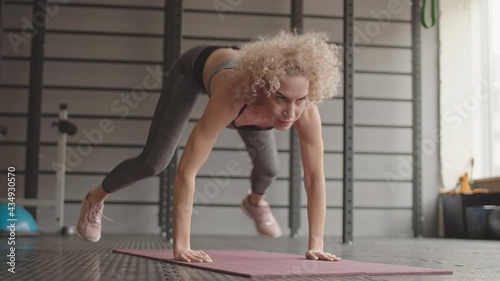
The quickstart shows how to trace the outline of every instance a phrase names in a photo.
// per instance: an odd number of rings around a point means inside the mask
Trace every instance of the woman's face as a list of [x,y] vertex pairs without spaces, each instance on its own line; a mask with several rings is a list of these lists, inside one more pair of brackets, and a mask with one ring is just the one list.
[[306,105],[306,98],[308,94],[309,85],[309,81],[302,76],[291,76],[285,78],[280,81],[281,86],[275,93],[271,94],[264,106],[266,114],[268,114],[267,118],[271,121],[271,125],[276,129],[281,131],[288,130],[296,120],[300,117],[304,110]]

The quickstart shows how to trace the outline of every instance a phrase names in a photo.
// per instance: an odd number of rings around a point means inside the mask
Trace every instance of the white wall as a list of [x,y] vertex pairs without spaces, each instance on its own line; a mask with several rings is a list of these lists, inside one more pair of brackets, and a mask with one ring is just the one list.
[[[51,125],[60,102],[68,103],[70,114],[81,114],[71,119],[79,126],[79,133],[69,138],[71,151],[77,151],[79,142],[88,138],[83,132],[97,132],[101,119],[113,117],[114,132],[103,134],[102,143],[110,147],[94,147],[88,156],[78,158],[75,152],[70,159],[74,173],[67,176],[67,200],[79,201],[89,189],[98,184],[104,174],[125,158],[137,155],[147,135],[149,121],[140,117],[151,117],[160,91],[152,91],[135,108],[129,107],[128,119],[117,119],[122,113],[111,110],[111,105],[140,83],[161,60],[163,39],[156,37],[139,37],[126,34],[131,32],[157,34],[162,33],[162,11],[62,6],[48,22],[44,83],[40,170],[48,172],[39,176],[39,197],[50,198],[54,192],[51,164],[55,157],[55,132]],[[361,236],[407,237],[412,235],[411,173],[401,172],[411,160],[411,36],[411,18],[409,1],[379,0],[374,1],[356,0],[355,4],[357,49],[355,55],[355,134],[354,235]],[[250,15],[232,15],[214,9],[212,1],[185,1],[184,5],[182,46],[184,50],[198,43],[210,42],[220,44],[233,43],[229,38],[250,38],[262,33],[289,28],[289,17]],[[26,133],[26,117],[17,113],[26,113],[29,60],[5,59],[2,68],[0,103],[0,122],[9,128],[9,136],[3,141],[20,142],[16,145],[0,144],[0,169],[13,165],[23,171]],[[220,185],[214,196],[208,188],[217,181],[201,177],[197,181],[197,195],[210,197],[210,204],[224,204],[228,207],[196,207],[193,219],[193,234],[254,234],[254,228],[237,207],[249,187],[247,179],[230,178],[228,185]],[[155,177],[140,182],[111,196],[105,210],[106,215],[114,219],[115,223],[104,222],[103,232],[158,232],[157,207],[159,178]],[[326,235],[341,235],[342,172],[342,98],[323,102],[321,109],[324,125],[325,158],[328,204]],[[422,33],[423,138],[432,137],[433,128],[437,127],[436,28]],[[343,42],[342,1],[308,0],[305,4],[305,29],[327,31],[333,42]],[[239,176],[248,177],[251,168],[245,153],[227,152],[216,148],[243,148],[236,132],[227,130],[222,133],[211,156],[200,172],[202,176],[224,172],[229,161],[236,161],[243,168]],[[286,233],[288,217],[286,206],[288,199],[288,133],[276,133],[282,168],[278,179],[267,195],[276,216]],[[435,215],[438,180],[436,151],[423,157],[423,180],[426,235],[435,234]],[[244,1],[234,7],[235,11],[272,12],[286,15],[290,13],[290,0],[265,1]],[[30,5],[7,4],[6,28],[22,28],[23,17],[30,18]],[[20,44],[17,52],[4,36],[4,56],[29,56],[29,44]],[[39,226],[47,232],[56,229],[51,220],[52,210],[41,208]],[[124,36],[110,36],[55,33],[56,28],[70,31],[123,32]],[[54,61],[49,57],[125,60],[129,63]],[[75,224],[80,203],[67,203],[66,208],[66,224]],[[147,1],[123,0],[119,3],[161,7],[162,1]],[[202,95],[192,115],[193,120],[199,117],[208,98]],[[306,212],[303,207],[301,235],[307,234]],[[195,121],[189,123],[181,142],[183,146]],[[140,200],[144,205],[112,204]],[[102,1],[76,0],[70,3],[102,3]],[[399,181],[388,181],[387,174],[400,176]],[[201,38],[210,36],[228,38],[222,41]],[[388,16],[396,21],[384,22],[378,18]],[[19,175],[18,187],[23,185],[23,175]],[[189,9],[203,9],[206,13],[193,12]],[[330,18],[318,18],[309,15],[334,16]],[[117,143],[130,147],[116,147]],[[16,88],[13,84],[25,85]],[[305,192],[302,197],[305,205]]]

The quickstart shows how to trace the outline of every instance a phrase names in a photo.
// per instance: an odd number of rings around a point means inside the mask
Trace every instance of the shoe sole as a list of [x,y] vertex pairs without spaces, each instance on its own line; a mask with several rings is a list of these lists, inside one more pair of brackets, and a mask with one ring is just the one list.
[[90,242],[98,242],[100,240],[101,236],[100,236],[96,239],[91,239],[87,238],[80,234],[79,229],[78,231],[78,227],[76,227],[76,232],[79,237],[85,241]]
[[[261,233],[257,230],[257,233],[258,235],[263,237],[275,239],[280,237],[283,235],[281,234],[277,236],[273,236],[267,235]],[[253,218],[251,216],[246,210],[241,203],[240,207],[245,215],[251,220],[255,223],[253,220]],[[257,225],[256,228],[257,229]]]
[[[76,232],[79,237],[84,240],[90,242],[98,242],[100,240],[101,236],[101,235],[96,239],[91,239],[87,238],[80,234],[78,227],[78,223],[75,228],[76,228]],[[82,200],[81,208],[82,208],[84,203],[86,199],[85,198],[83,202]]]

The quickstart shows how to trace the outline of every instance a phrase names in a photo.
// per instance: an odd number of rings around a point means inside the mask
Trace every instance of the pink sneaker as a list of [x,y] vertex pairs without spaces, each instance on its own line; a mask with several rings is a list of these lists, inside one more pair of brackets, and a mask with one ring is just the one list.
[[249,195],[242,202],[241,207],[245,214],[255,222],[257,230],[260,234],[274,238],[279,238],[282,234],[281,229],[278,223],[272,214],[271,209],[268,202],[262,200],[258,206],[254,205],[249,202]]
[[[79,236],[86,241],[95,242],[99,241],[101,236],[101,219],[103,215],[104,203],[94,203],[89,200],[89,193],[82,202],[80,214],[76,229]],[[104,216],[108,220],[113,221],[105,216]]]

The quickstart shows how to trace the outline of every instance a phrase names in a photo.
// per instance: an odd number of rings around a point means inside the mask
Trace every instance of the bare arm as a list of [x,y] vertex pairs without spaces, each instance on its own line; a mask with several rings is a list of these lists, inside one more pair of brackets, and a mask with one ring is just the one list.
[[180,161],[176,174],[174,185],[173,220],[173,249],[175,259],[185,261],[210,261],[209,256],[200,251],[192,251],[190,245],[190,229],[193,206],[193,199],[195,187],[195,177],[201,167],[208,157],[210,152],[213,147],[220,132],[237,114],[239,109],[242,105],[229,95],[224,93],[218,94],[213,94],[202,116],[194,128],[188,140]]
[[294,125],[298,132],[299,136],[301,151],[301,156],[304,174],[304,181],[307,197],[307,205],[309,229],[309,242],[306,257],[310,259],[335,260],[340,260],[333,255],[323,252],[324,247],[323,242],[325,218],[326,216],[326,205],[325,182],[323,160],[324,149],[322,137],[322,129],[319,111],[316,105],[308,105],[300,118]]

